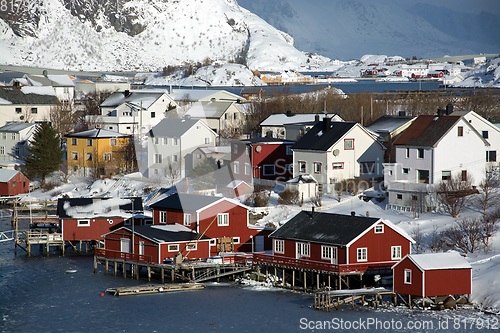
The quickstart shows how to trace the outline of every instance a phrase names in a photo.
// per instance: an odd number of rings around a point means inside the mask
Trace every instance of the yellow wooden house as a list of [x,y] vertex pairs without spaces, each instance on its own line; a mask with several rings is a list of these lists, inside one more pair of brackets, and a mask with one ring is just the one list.
[[134,165],[133,156],[133,150],[130,144],[130,137],[124,134],[112,131],[101,129],[94,129],[81,132],[66,134],[67,154],[67,160],[68,174],[72,175],[97,177],[103,175],[110,175],[122,172],[130,165]]

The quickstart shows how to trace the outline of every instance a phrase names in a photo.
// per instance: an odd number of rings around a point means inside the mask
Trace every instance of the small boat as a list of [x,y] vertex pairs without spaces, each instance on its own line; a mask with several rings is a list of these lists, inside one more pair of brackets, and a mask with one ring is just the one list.
[[64,272],[71,274],[71,273],[75,273],[78,271],[75,269],[69,269]]

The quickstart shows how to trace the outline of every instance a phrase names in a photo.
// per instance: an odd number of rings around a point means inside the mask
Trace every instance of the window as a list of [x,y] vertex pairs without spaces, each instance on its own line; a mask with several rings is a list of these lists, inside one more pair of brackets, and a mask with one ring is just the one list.
[[204,139],[204,143],[208,145],[209,143],[210,145],[210,139],[211,138],[207,137]]
[[155,118],[155,112],[151,112],[151,118]]
[[284,240],[280,240],[276,239],[274,241],[274,253],[279,253],[284,254]]
[[216,244],[216,239],[210,239],[209,242],[210,247],[211,246],[215,246]]
[[463,135],[463,127],[459,126],[458,129],[457,133],[458,137],[462,137]]
[[233,244],[240,244],[240,237],[233,237]]
[[38,113],[37,108],[31,108],[31,113],[33,114],[37,114]]
[[20,107],[16,107],[15,110],[16,113],[18,114],[22,112],[22,109]]
[[86,161],[92,161],[93,159],[93,154],[89,152],[87,152],[86,155]]
[[176,155],[172,155],[173,159],[173,162],[177,162],[178,160],[178,156]]
[[77,145],[77,138],[71,138],[71,145]]
[[87,139],[87,146],[93,146],[93,140],[91,139]]
[[167,212],[165,211],[160,211],[159,214],[159,223],[166,224],[167,222]]
[[343,169],[344,167],[344,163],[342,162],[336,162],[332,164],[332,169],[334,170]]
[[451,171],[442,171],[442,180],[450,180],[451,178]]
[[375,162],[361,162],[360,165],[360,173],[363,174],[373,174],[375,171]]
[[488,131],[482,131],[482,134],[483,138],[488,139],[489,138],[489,134]]
[[322,163],[316,162],[314,162],[314,173],[319,174],[321,174],[322,170]]
[[168,252],[178,252],[179,250],[179,245],[177,244],[170,244],[172,245],[168,245]]
[[154,154],[155,162],[156,163],[160,163],[158,164],[162,163],[162,154]]
[[379,234],[384,232],[384,225],[380,224],[378,225],[376,225],[375,228],[375,233]]
[[195,243],[189,243],[191,244],[187,244],[186,249],[189,251],[196,251],[197,249],[197,244]]
[[16,133],[12,133],[11,136],[12,140],[16,140]]
[[462,170],[461,175],[461,180],[463,181],[467,181],[467,170]]
[[139,255],[144,255],[144,241],[139,241]]
[[306,171],[306,162],[302,161],[300,161],[298,162],[299,166],[299,172],[301,173],[305,173]]
[[3,133],[2,134],[2,139],[5,140],[6,140],[6,136],[7,137],[5,132]]
[[308,243],[296,243],[297,245],[297,258],[300,259],[304,257],[310,257],[310,244]]
[[413,201],[417,201],[418,199],[419,198],[415,195],[411,195],[411,200]]
[[424,149],[420,148],[418,149],[417,150],[417,158],[419,159],[423,159],[424,157]]
[[293,150],[292,152],[291,146],[286,146],[286,155],[293,155]]
[[184,220],[183,224],[186,226],[190,226],[191,224],[191,214],[184,214]]
[[173,139],[173,143],[171,143],[175,146],[179,145],[178,144],[178,138],[173,138],[172,141]]
[[391,260],[394,260],[401,259],[401,246],[391,246]]
[[233,146],[233,152],[234,154],[238,154],[238,146],[239,145],[235,144]]
[[354,139],[345,139],[344,142],[344,149],[347,150],[353,150],[354,148]]
[[5,155],[5,147],[4,146],[0,146],[0,155]]
[[263,168],[263,175],[266,176],[270,176],[275,175],[275,165],[264,165]]
[[78,160],[78,152],[73,152],[75,151],[71,152],[72,160]]
[[234,120],[237,120],[238,118],[238,114],[236,113],[234,113]]
[[402,200],[403,199],[402,194],[397,194],[397,200]]
[[111,161],[112,155],[110,152],[106,152],[108,153],[103,153],[103,160],[105,161],[109,161],[107,162]]
[[250,175],[250,169],[251,171],[250,165],[249,163],[245,163],[245,175]]
[[112,146],[116,146],[117,144],[117,139],[115,138],[111,138],[110,141],[110,145]]
[[163,138],[163,145],[168,145],[168,138],[164,137],[166,138]]
[[229,224],[229,214],[227,213],[221,213],[217,215],[217,218],[218,226],[228,226]]
[[234,163],[234,172],[235,174],[239,174],[239,163],[240,162],[236,161]]
[[497,151],[487,151],[486,154],[486,161],[489,162],[495,162],[497,161],[496,152]]
[[403,174],[408,174],[409,172],[409,168],[403,168],[402,170]]
[[409,269],[405,269],[404,272],[404,284],[409,284],[413,283],[411,281],[412,275],[412,271]]
[[224,119],[227,120],[228,118],[228,114],[226,114],[228,113],[224,114]]
[[330,260],[332,264],[337,264],[337,247],[327,246],[322,245],[321,249],[322,259]]
[[357,261],[360,262],[366,262],[367,260],[367,248],[358,248],[357,251]]
[[78,220],[78,224],[76,225],[81,226],[90,226],[90,220]]
[[159,143],[160,138],[158,137],[154,137],[154,144],[156,145],[160,144]]
[[410,150],[411,149],[407,148],[405,150],[405,157],[408,158],[409,158],[410,154]]

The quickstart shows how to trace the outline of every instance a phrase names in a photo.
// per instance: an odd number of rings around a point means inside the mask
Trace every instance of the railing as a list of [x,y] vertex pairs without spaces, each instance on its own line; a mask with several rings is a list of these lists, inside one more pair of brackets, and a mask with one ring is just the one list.
[[36,232],[26,232],[25,236],[27,243],[34,244],[43,244],[55,242],[63,242],[62,234],[60,233],[56,233]]
[[142,262],[147,263],[153,263],[152,256],[148,255],[142,255],[111,250],[107,249],[96,248],[95,251],[95,256],[97,256],[114,259],[120,259],[130,261]]
[[253,262],[263,262],[278,265],[322,271],[332,272],[336,273],[363,272],[375,270],[388,270],[395,262],[368,263],[364,264],[332,264],[305,259],[296,259],[277,256],[260,254],[253,254]]

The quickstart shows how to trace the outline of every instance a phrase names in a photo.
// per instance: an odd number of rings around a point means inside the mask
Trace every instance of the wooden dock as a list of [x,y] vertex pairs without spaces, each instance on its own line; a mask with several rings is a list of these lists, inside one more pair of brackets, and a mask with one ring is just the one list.
[[115,296],[119,296],[134,295],[145,294],[160,293],[178,291],[197,290],[206,288],[204,284],[196,283],[188,283],[184,284],[171,284],[167,285],[163,284],[126,287],[110,288],[106,289],[106,292]]
[[396,299],[396,294],[390,290],[383,288],[361,288],[363,289],[341,290],[333,290],[317,292],[314,295],[314,307],[316,310],[331,311],[332,308],[338,309],[340,305],[351,303],[354,310],[354,302],[359,299],[361,299],[363,305],[365,302],[365,297],[370,295],[373,299],[373,304],[376,308],[381,301],[383,295],[390,295],[395,303]]

